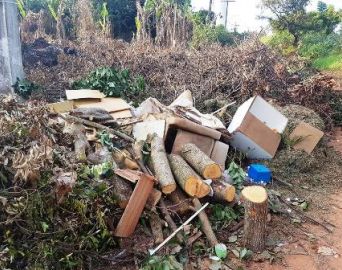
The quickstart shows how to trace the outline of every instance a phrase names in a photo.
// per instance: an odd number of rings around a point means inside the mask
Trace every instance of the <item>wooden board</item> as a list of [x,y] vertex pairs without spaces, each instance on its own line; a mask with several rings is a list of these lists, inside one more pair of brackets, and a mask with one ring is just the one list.
[[148,175],[143,174],[137,184],[121,218],[119,222],[115,231],[114,235],[118,237],[128,237],[133,234],[135,229],[146,203],[149,196],[152,191],[154,183],[154,178]]
[[299,149],[303,150],[309,154],[311,154],[321,138],[322,138],[324,134],[325,133],[320,130],[306,123],[302,122],[298,124],[298,125],[293,131],[290,135],[290,139],[293,140],[299,140],[299,142],[292,147],[295,149]]
[[210,156],[214,147],[215,140],[211,138],[206,136],[205,136],[182,130],[178,129],[180,130],[177,130],[177,134],[172,148],[172,153],[175,154],[179,154],[181,153],[181,149],[184,144],[191,143],[195,144],[199,149],[209,156]]
[[101,99],[105,97],[105,95],[99,91],[97,90],[85,89],[81,89],[79,90],[66,90],[66,96],[68,100],[87,99]]
[[117,98],[108,97],[104,98],[99,102],[88,103],[80,104],[79,103],[78,108],[86,108],[97,107],[105,110],[108,112],[115,112],[128,110],[130,109],[130,105],[124,100],[120,98]]

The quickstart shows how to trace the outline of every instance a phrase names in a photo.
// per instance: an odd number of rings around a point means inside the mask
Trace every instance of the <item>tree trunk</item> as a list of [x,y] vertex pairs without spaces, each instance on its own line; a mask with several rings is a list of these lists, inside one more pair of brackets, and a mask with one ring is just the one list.
[[216,181],[214,182],[213,182],[212,186],[214,193],[214,198],[219,201],[223,201],[232,202],[234,199],[236,190],[234,186],[229,184],[222,181]]
[[241,194],[241,198],[244,203],[245,211],[244,234],[244,243],[245,247],[255,252],[262,252],[265,248],[266,234],[268,202],[267,193],[264,187],[258,186],[250,186],[243,189]]
[[[215,234],[212,229],[210,222],[207,215],[204,211],[203,211],[199,213],[199,218],[201,222],[201,229],[206,236],[211,247],[214,247],[217,243],[218,245],[218,241]],[[192,200],[196,210],[199,210],[202,206],[202,205],[198,199],[196,198]]]
[[158,136],[154,136],[151,142],[151,161],[153,170],[161,188],[162,192],[165,194],[169,194],[173,192],[176,188],[176,183],[173,176],[168,160],[165,150],[164,143],[162,139]]
[[213,180],[221,177],[222,174],[220,166],[217,164],[212,160],[194,144],[186,144],[182,147],[181,154],[181,155],[195,170],[198,173],[206,179],[211,179]]
[[203,182],[201,178],[197,174],[185,161],[181,156],[170,154],[169,158],[171,169],[177,181],[180,186],[188,195],[193,196],[200,198],[207,196],[210,192],[210,186]]

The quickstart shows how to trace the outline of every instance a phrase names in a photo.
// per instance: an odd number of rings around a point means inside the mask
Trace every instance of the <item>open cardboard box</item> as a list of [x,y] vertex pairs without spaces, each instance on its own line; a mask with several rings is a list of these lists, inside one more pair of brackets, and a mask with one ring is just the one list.
[[232,146],[245,153],[249,158],[258,159],[270,159],[274,157],[281,140],[280,134],[285,130],[288,120],[288,119],[263,99],[259,95],[248,100],[239,107],[232,120],[228,128],[228,130],[232,135],[230,142]]

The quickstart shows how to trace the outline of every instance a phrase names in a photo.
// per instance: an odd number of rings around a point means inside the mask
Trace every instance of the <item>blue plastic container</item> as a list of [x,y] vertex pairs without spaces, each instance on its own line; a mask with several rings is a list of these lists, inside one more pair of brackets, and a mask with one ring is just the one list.
[[248,168],[247,174],[250,179],[251,182],[262,184],[268,184],[271,180],[272,174],[270,169],[266,166],[262,164],[251,164]]

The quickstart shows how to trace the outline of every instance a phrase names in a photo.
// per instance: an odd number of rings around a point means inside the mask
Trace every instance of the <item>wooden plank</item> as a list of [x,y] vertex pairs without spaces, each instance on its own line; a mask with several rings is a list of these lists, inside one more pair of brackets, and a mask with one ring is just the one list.
[[128,237],[132,235],[135,229],[147,201],[153,188],[154,182],[154,178],[146,174],[143,174],[137,184],[130,199],[120,220],[114,233],[115,236],[120,237]]

